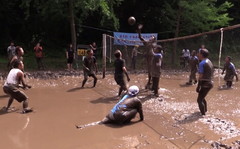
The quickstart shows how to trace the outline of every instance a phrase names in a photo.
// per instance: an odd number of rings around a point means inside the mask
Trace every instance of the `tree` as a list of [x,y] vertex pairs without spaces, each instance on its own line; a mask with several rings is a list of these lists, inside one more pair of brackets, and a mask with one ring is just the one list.
[[[58,37],[65,37],[64,41],[69,40],[65,36],[70,28],[71,34],[71,38],[73,45],[76,45],[76,32],[82,32],[81,24],[83,24],[87,21],[88,17],[95,12],[101,17],[98,17],[101,26],[108,26],[113,28],[117,30],[119,27],[119,21],[115,15],[114,10],[114,6],[118,6],[122,0],[114,0],[110,1],[106,0],[100,0],[96,1],[92,0],[50,0],[46,1],[38,0],[23,0],[20,8],[23,8],[25,13],[26,19],[30,21],[30,22],[34,20],[33,15],[34,17],[38,16],[42,19],[36,21],[43,21],[42,24],[45,27],[39,27],[44,29],[40,32],[42,33],[44,32],[49,35],[49,36],[45,35],[46,38],[50,36],[52,39],[55,39],[55,37],[51,37],[54,35],[53,31]],[[66,30],[66,22],[70,22],[68,26],[70,26],[68,30]],[[39,32],[34,34],[40,34]],[[59,36],[58,34],[64,34]]]
[[[232,4],[226,1],[220,5],[216,5],[217,0],[190,0],[192,1],[184,0],[172,0],[170,1],[165,1],[165,5],[164,3],[165,9],[165,20],[168,20],[167,24],[171,24],[170,25],[171,28],[172,26],[175,31],[174,37],[175,37],[202,32],[211,30],[217,27],[220,27],[227,26],[232,19],[228,16],[227,10],[233,6]],[[174,42],[174,47],[172,53],[172,63],[175,64],[176,54],[177,41]]]
[[74,51],[76,51],[77,44],[76,35],[76,34],[75,24],[74,15],[73,0],[68,0],[69,4],[69,8],[70,20],[69,18],[70,22],[71,36],[71,41],[73,42],[71,42],[73,46]]

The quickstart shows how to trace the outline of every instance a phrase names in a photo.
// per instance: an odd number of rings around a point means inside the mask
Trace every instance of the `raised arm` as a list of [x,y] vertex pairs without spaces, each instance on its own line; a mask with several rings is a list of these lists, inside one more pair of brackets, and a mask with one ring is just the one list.
[[141,28],[142,30],[143,25],[139,24],[138,27],[137,31],[138,35],[138,38],[142,41],[144,45],[146,44],[146,40],[142,37],[141,32]]

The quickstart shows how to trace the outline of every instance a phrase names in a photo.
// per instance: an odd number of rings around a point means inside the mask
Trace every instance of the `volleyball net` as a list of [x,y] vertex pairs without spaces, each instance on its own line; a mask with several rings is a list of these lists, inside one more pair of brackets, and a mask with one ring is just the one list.
[[[157,40],[157,44],[162,46],[164,51],[164,56],[162,64],[163,69],[178,69],[187,70],[188,68],[187,64],[183,57],[184,57],[183,50],[185,51],[189,50],[190,54],[193,50],[197,51],[203,44],[208,49],[210,53],[209,57],[212,61],[216,69],[222,68],[224,64],[224,60],[226,56],[231,56],[236,67],[236,69],[240,67],[239,63],[240,51],[240,24],[236,25],[207,32],[192,35],[175,38],[161,40]],[[147,71],[146,66],[147,67],[145,58],[146,48],[138,38],[138,33],[127,34],[120,34],[119,36],[103,34],[103,69],[108,70],[112,69],[114,60],[115,60],[114,53],[116,50],[120,50],[122,53],[123,59],[125,59],[127,69],[131,71]],[[136,65],[134,70],[133,63],[133,50],[136,45],[138,53],[135,61]],[[147,38],[153,35],[157,36],[156,34],[152,33],[144,35],[143,33],[143,38],[147,40]],[[219,70],[219,76],[220,70]],[[220,82],[220,76],[219,79]]]

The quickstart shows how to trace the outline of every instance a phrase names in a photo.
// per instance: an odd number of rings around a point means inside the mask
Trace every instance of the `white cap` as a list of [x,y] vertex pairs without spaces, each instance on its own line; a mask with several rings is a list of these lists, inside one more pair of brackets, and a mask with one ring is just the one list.
[[134,86],[129,87],[128,92],[128,94],[134,96],[138,94],[139,93],[139,89],[136,85],[132,85]]

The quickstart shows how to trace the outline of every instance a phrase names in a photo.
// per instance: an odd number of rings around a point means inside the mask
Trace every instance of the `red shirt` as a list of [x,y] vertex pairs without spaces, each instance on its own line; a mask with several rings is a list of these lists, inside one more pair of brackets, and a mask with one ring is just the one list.
[[39,58],[43,57],[43,51],[42,53],[43,50],[41,46],[37,46],[39,47],[35,46],[34,48],[35,56]]

